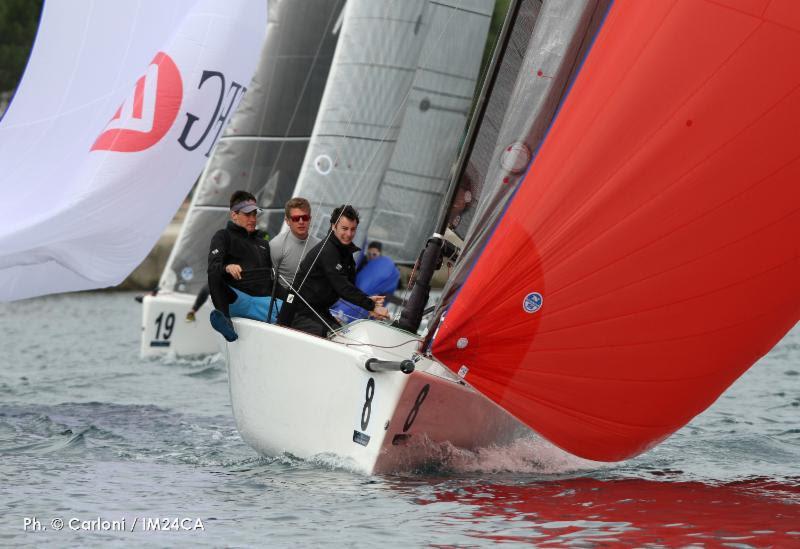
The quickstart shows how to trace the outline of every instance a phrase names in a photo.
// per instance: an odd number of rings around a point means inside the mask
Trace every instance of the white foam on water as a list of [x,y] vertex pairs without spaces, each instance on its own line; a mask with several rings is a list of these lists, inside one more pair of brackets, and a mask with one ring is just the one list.
[[539,437],[524,437],[516,440],[506,446],[481,448],[474,452],[458,451],[459,458],[454,464],[456,470],[467,472],[515,472],[522,473],[555,474],[593,470],[604,468],[609,464],[584,459],[570,454]]
[[486,473],[519,473],[553,475],[606,468],[609,464],[579,458],[560,449],[543,439],[535,436],[525,436],[502,446],[492,446],[470,450],[459,448],[448,442],[438,443],[425,438],[418,438],[403,448],[393,448],[393,452],[397,452],[399,457],[394,462],[403,464],[397,467],[399,473],[413,472]]

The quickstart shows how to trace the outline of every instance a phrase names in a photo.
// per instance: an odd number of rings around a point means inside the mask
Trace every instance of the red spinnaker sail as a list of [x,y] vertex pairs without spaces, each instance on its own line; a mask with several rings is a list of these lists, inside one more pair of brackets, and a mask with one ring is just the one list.
[[439,327],[432,353],[455,372],[468,368],[465,380],[551,441],[574,454],[590,459],[612,461],[633,457],[661,441],[706,408],[739,376],[766,352],[800,319],[800,3],[795,0],[683,0],[652,2],[617,0],[539,153],[472,272]]

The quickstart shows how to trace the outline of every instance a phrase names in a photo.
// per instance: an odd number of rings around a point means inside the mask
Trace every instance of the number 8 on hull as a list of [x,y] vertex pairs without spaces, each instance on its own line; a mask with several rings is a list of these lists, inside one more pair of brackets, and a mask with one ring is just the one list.
[[[261,453],[272,456],[290,454],[298,458],[332,460],[336,465],[369,474],[412,470],[425,465],[431,457],[431,443],[447,442],[459,448],[472,449],[507,443],[529,430],[492,402],[467,386],[437,362],[417,355],[420,339],[416,335],[372,321],[357,321],[337,333],[331,341],[297,331],[245,319],[233,319],[239,339],[226,347],[232,405],[238,429],[245,441]],[[398,371],[369,371],[366,366],[370,359],[389,361],[415,360],[416,369],[408,375]]]

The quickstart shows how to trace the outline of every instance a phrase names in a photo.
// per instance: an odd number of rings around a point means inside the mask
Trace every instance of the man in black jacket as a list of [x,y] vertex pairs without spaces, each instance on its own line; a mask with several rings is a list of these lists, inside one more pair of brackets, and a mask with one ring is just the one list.
[[234,316],[274,322],[283,301],[276,299],[276,304],[273,308],[273,318],[267,319],[271,300],[272,280],[272,266],[269,249],[269,236],[264,232],[256,229],[256,216],[259,210],[254,196],[247,191],[235,191],[230,200],[230,220],[225,228],[216,232],[212,238],[208,260],[208,280],[210,293],[215,309],[211,314],[211,325],[231,343],[238,338],[229,317]]
[[343,299],[368,310],[371,317],[382,319],[388,317],[388,311],[383,305],[383,296],[368,296],[355,286],[356,265],[352,255],[360,249],[352,243],[359,221],[358,212],[351,205],[342,205],[334,210],[330,218],[331,230],[326,238],[307,252],[301,264],[293,285],[299,296],[293,296],[295,312],[291,327],[314,335],[324,337],[328,331],[338,325],[330,314],[329,309],[339,298]]

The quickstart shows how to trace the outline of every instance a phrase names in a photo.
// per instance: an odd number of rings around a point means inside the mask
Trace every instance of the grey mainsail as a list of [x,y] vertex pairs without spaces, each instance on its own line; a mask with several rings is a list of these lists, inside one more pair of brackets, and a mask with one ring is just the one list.
[[388,167],[380,183],[374,215],[365,239],[383,241],[384,251],[398,263],[414,263],[420,248],[433,230],[440,205],[446,194],[471,111],[481,61],[494,5],[493,1],[478,0],[451,2],[430,2],[428,15],[430,29],[420,55],[420,61],[409,93],[398,139]]
[[400,262],[412,262],[432,227],[466,126],[494,0],[443,1],[411,0],[404,2],[353,0],[346,7],[341,36],[316,125],[295,193],[310,198],[317,213],[312,230],[321,237],[328,230],[327,212],[342,203],[350,203],[361,212],[361,237],[383,240],[387,254]]
[[196,187],[189,211],[160,281],[159,289],[195,293],[205,284],[208,247],[212,234],[227,223],[229,209],[228,200],[233,190],[242,189],[252,192],[265,212],[259,220],[259,226],[274,235],[279,232],[283,219],[283,205],[291,196],[313,128],[337,41],[336,24],[344,5],[344,0],[270,0],[267,33],[259,66],[240,105],[216,147]]

